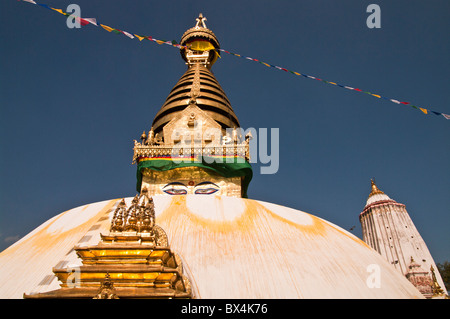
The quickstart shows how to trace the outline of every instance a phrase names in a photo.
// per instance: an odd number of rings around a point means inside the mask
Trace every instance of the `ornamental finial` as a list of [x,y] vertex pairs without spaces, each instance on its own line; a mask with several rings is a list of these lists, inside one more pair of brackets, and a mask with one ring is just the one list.
[[384,194],[384,192],[383,192],[379,189],[378,188],[375,183],[375,178],[372,178],[371,181],[371,193],[368,195],[371,196],[377,194]]
[[203,17],[202,13],[200,13],[198,18],[196,18],[197,24],[196,22],[195,28],[201,28],[199,27],[207,28],[205,22],[206,21],[207,21],[206,17]]

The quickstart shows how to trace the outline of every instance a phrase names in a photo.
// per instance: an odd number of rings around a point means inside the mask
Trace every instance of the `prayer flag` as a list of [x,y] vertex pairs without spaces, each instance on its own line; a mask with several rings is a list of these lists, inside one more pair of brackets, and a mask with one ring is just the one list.
[[441,112],[442,116],[443,116],[448,120],[450,120],[450,115],[442,113]]
[[94,18],[83,18],[83,20],[87,21],[92,24],[96,26],[98,26],[97,23],[96,19]]
[[114,29],[108,26],[101,24],[99,25],[101,26],[106,30],[109,32],[113,31]]
[[48,9],[51,10],[51,8],[47,5],[46,4],[36,3],[38,5]]
[[90,21],[85,20],[85,19],[74,16],[75,20],[79,22],[82,26],[84,26],[90,23],[88,22]]
[[36,2],[32,0],[22,0],[25,1],[36,5]]
[[141,36],[140,36],[136,34],[134,34],[139,40],[140,41],[141,41],[146,38]]
[[132,39],[135,37],[131,34],[125,31],[121,31],[123,34]]
[[66,15],[66,13],[61,10],[63,9],[59,9],[51,8],[51,9],[60,13],[61,14]]
[[423,113],[427,114],[427,109],[422,108],[419,108]]

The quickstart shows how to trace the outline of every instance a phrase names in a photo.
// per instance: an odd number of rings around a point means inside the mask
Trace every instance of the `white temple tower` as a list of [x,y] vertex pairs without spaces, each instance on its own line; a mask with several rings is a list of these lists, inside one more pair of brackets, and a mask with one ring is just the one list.
[[[434,261],[423,239],[411,219],[406,209],[404,204],[399,203],[392,199],[377,187],[373,179],[370,186],[372,188],[363,211],[359,216],[362,227],[363,239],[366,243],[378,252],[400,272],[408,278],[423,294],[427,298],[440,295],[447,294],[443,281],[438,271]],[[416,272],[419,267],[421,272]]]

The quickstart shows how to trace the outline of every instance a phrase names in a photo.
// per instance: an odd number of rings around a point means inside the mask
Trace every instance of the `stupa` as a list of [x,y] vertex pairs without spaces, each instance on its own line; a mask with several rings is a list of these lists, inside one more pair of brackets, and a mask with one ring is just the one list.
[[148,298],[420,298],[424,297],[412,283],[362,240],[338,226],[306,212],[262,201],[246,198],[252,172],[249,162],[249,136],[243,136],[238,119],[211,69],[218,56],[219,42],[213,32],[206,27],[206,18],[200,15],[194,27],[186,31],[181,38],[181,54],[188,68],[169,94],[168,98],[154,119],[149,131],[145,130],[139,142],[135,140],[133,159],[137,166],[137,196],[107,200],[80,206],[55,216],[0,253],[0,298],[95,298],[99,299]]

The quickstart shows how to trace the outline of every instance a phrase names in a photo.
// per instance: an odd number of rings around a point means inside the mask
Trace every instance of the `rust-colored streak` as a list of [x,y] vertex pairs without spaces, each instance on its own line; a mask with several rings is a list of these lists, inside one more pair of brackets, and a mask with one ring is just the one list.
[[[205,298],[323,298],[341,296],[345,298],[363,296],[385,296],[389,285],[400,284],[393,271],[383,268],[383,276],[392,283],[383,282],[386,288],[384,292],[368,289],[366,283],[367,275],[366,266],[371,263],[384,262],[360,240],[336,226],[312,215],[298,211],[298,217],[295,212],[285,207],[271,207],[254,200],[242,199],[234,199],[218,196],[213,201],[185,196],[173,196],[157,218],[157,222],[167,233],[171,249],[178,253],[183,259],[185,267],[189,268],[190,279],[198,291],[198,295]],[[210,215],[205,207],[206,203],[212,206]]]
[[[177,196],[172,199],[170,204],[158,218],[158,222],[167,232],[170,245],[186,259],[192,272],[198,277],[195,281],[200,283],[200,293],[205,294],[211,293],[210,287],[205,287],[205,282],[214,278],[206,279],[209,272],[211,276],[220,270],[225,286],[227,281],[237,280],[244,290],[236,294],[240,296],[248,296],[248,289],[255,292],[261,288],[269,289],[272,284],[277,281],[257,275],[262,273],[269,274],[275,278],[279,277],[280,285],[284,285],[288,282],[295,282],[286,289],[300,298],[302,294],[295,284],[296,272],[292,259],[299,259],[298,249],[292,249],[292,244],[302,238],[313,243],[316,237],[326,237],[327,230],[323,221],[311,215],[312,223],[307,225],[297,224],[274,213],[256,201],[250,200],[245,200],[245,209],[241,214],[232,220],[227,220],[218,216],[222,213],[226,215],[226,212],[211,212],[211,218],[205,218],[189,210],[185,196]],[[223,296],[216,292],[213,296]],[[261,292],[261,296],[268,295]]]

